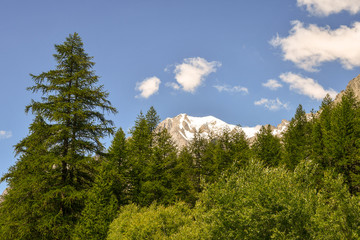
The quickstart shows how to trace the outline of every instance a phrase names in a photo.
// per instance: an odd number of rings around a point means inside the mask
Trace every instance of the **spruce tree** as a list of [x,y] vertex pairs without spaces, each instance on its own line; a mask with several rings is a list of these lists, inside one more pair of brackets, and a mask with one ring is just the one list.
[[108,227],[113,220],[119,207],[126,204],[128,200],[126,193],[126,183],[125,176],[126,170],[124,165],[126,157],[126,143],[125,134],[121,128],[116,133],[110,147],[106,158],[98,159],[101,163],[99,171],[96,176],[93,186],[88,192],[84,210],[82,212],[81,217],[76,226],[73,236],[74,239],[105,239],[107,236]]
[[116,175],[117,174],[111,163],[104,161],[96,177],[93,186],[87,194],[87,198],[85,203],[85,207],[71,237],[79,240],[85,239],[92,240],[97,240],[106,239],[110,223],[113,221],[116,216],[119,205],[113,189],[114,185],[123,185],[122,182],[117,182],[118,179]]
[[[107,99],[108,94],[98,82],[98,78],[92,68],[95,64],[84,50],[82,41],[78,34],[74,33],[70,35],[63,44],[55,45],[56,53],[53,55],[57,63],[56,69],[36,75],[32,75],[35,85],[27,89],[33,92],[42,94],[41,102],[33,100],[26,108],[26,112],[31,111],[36,117],[34,122],[30,127],[30,134],[16,146],[16,151],[20,156],[18,161],[2,179],[7,181],[11,189],[4,202],[1,206],[0,239],[15,239],[9,236],[18,236],[22,239],[68,239],[84,207],[86,193],[92,184],[94,176],[93,165],[97,164],[92,155],[97,154],[102,154],[103,146],[100,141],[102,137],[113,133],[112,122],[105,118],[104,112],[116,113],[116,110]],[[19,225],[26,224],[26,229]]]
[[126,168],[130,170],[127,173],[130,189],[130,201],[138,204],[142,206],[148,206],[154,201],[166,205],[174,202],[177,197],[177,171],[175,170],[177,163],[177,150],[169,134],[166,129],[155,131],[160,118],[157,114],[155,109],[151,107],[145,116],[141,113],[138,117],[131,131],[132,136],[128,139],[127,150]]
[[268,126],[262,126],[259,132],[256,136],[256,139],[252,146],[252,149],[256,157],[260,160],[264,162],[267,166],[271,166],[273,167],[278,165],[281,159],[281,146],[280,139],[272,134],[272,131],[270,125],[266,125]]
[[175,168],[174,171],[178,177],[176,180],[177,182],[176,191],[178,198],[193,206],[195,206],[196,201],[198,196],[197,186],[197,170],[193,166],[194,162],[193,157],[188,147],[183,147],[180,151],[178,155],[178,163]]
[[167,205],[175,202],[177,198],[177,182],[178,176],[175,170],[177,163],[177,150],[169,134],[166,129],[154,133],[152,152],[151,156],[144,169],[144,182],[141,191],[142,198],[145,205],[149,205],[155,201],[160,204]]
[[311,140],[311,159],[320,165],[323,170],[329,168],[334,167],[334,159],[331,155],[333,144],[332,123],[331,124],[332,114],[333,102],[330,96],[328,94],[323,100],[317,117],[314,113]]
[[204,173],[209,171],[209,167],[211,159],[206,163],[206,159],[209,155],[207,154],[209,143],[209,141],[203,137],[201,135],[199,132],[195,132],[194,137],[191,141],[190,144],[189,149],[192,156],[192,161],[193,175],[192,180],[193,178],[193,183],[197,192],[201,192],[202,188],[201,186],[201,182],[204,177]]
[[240,130],[236,130],[231,133],[231,140],[229,146],[230,155],[233,156],[233,166],[231,167],[241,168],[248,164],[249,161],[251,156],[251,153],[248,140],[246,138],[244,131]]
[[287,130],[284,134],[283,140],[284,146],[283,158],[283,162],[289,169],[294,170],[297,164],[302,160],[306,159],[310,154],[310,148],[309,144],[310,134],[310,126],[307,120],[306,114],[301,105],[300,104],[296,110],[295,117],[291,120]]
[[347,91],[342,97],[341,102],[335,106],[332,119],[332,125],[333,139],[332,156],[334,159],[334,163],[336,170],[344,175],[345,181],[349,186],[349,188],[352,193],[356,193],[360,192],[360,110],[358,101],[356,100],[352,91]]
[[149,130],[148,123],[141,111],[135,122],[135,126],[130,130],[131,136],[128,141],[127,148],[128,153],[125,167],[129,170],[126,175],[129,187],[129,200],[134,203],[142,205],[146,205],[145,201],[142,196],[141,191],[143,185],[146,180],[145,175],[145,170],[148,165],[152,155],[152,150],[151,146],[153,138],[152,134]]
[[125,134],[121,127],[115,134],[114,138],[109,148],[108,153],[106,159],[107,164],[111,168],[111,172],[113,172],[113,179],[114,183],[112,187],[112,190],[117,198],[119,205],[123,205],[128,203],[128,197],[125,192],[126,186],[126,181],[125,177],[129,169],[126,168],[127,153],[126,149],[127,147],[127,143]]
[[150,132],[154,132],[154,131],[160,122],[160,118],[157,112],[153,106],[151,106],[147,112],[145,118],[148,124],[149,130]]

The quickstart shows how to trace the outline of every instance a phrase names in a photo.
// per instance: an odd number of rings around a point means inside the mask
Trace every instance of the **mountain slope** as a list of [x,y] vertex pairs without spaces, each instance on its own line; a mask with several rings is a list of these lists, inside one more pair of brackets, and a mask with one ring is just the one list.
[[[168,118],[161,122],[158,126],[158,130],[166,128],[171,135],[173,140],[180,148],[185,146],[193,139],[196,132],[200,133],[201,136],[205,138],[209,137],[212,134],[221,134],[224,130],[233,131],[236,129],[241,129],[245,134],[248,139],[254,138],[256,134],[260,129],[262,125],[258,125],[254,127],[240,127],[236,125],[229,124],[219,119],[212,116],[200,117],[193,117],[183,113],[173,118]],[[281,124],[279,124],[277,128],[272,126],[273,134],[276,135],[280,135],[286,129],[289,122],[284,119]]]
[[347,91],[351,90],[354,94],[355,98],[359,101],[360,101],[360,73],[359,75],[351,80],[347,85],[346,89],[340,92],[336,97],[334,101],[336,103],[340,102],[342,97],[345,93],[345,91]]

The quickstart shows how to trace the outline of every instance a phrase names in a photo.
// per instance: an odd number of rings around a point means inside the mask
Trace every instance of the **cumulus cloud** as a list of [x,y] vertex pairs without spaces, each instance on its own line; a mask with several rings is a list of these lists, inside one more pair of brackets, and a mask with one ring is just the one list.
[[273,79],[269,79],[268,81],[262,84],[263,86],[268,88],[272,90],[276,90],[281,87],[282,87],[282,84],[278,82],[279,81]]
[[154,77],[147,78],[143,81],[136,84],[136,90],[141,92],[140,93],[140,94],[135,97],[149,98],[152,95],[158,92],[160,83],[161,83],[160,79],[154,76]]
[[262,105],[272,111],[275,111],[281,109],[281,108],[288,109],[288,103],[284,103],[279,100],[278,98],[274,99],[261,98],[260,100],[254,102],[254,105],[260,106]]
[[6,139],[12,137],[12,132],[10,131],[0,130],[0,139]]
[[297,5],[301,7],[304,6],[306,7],[307,11],[314,15],[321,16],[329,16],[327,15],[338,13],[344,10],[350,12],[351,14],[355,14],[359,12],[360,10],[360,0],[297,0]]
[[183,63],[176,65],[174,70],[175,76],[177,83],[173,83],[171,86],[175,89],[179,89],[180,87],[185,91],[193,93],[203,82],[208,75],[213,72],[216,72],[217,68],[221,66],[221,63],[216,61],[209,62],[203,58],[197,57],[195,58],[188,58],[184,59]]
[[337,29],[333,30],[328,27],[320,27],[312,24],[307,27],[300,21],[292,21],[293,26],[289,33],[289,36],[282,38],[278,36],[273,38],[269,43],[275,47],[280,47],[282,50],[284,60],[288,60],[294,62],[299,67],[308,71],[317,71],[316,67],[320,66],[324,62],[339,61],[345,69],[351,69],[356,66],[360,66],[360,22],[355,22],[351,27],[341,26]]
[[244,94],[248,94],[248,89],[245,87],[240,86],[238,85],[239,86],[234,86],[232,87],[228,85],[215,85],[214,88],[215,88],[220,92],[224,92],[222,91],[227,92],[236,93],[240,92]]
[[300,94],[305,95],[313,99],[320,100],[321,100],[328,94],[334,99],[337,94],[336,90],[330,89],[326,90],[318,83],[311,78],[306,78],[294,73],[288,72],[289,73],[284,73],[280,75],[280,79],[284,82],[289,84],[289,86],[290,90],[294,90]]

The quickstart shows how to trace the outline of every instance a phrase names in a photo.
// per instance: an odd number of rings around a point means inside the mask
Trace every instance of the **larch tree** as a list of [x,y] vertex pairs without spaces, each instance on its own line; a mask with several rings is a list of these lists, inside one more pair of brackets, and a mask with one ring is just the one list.
[[[8,182],[10,190],[1,206],[0,239],[31,239],[68,239],[84,207],[86,192],[92,185],[94,177],[93,165],[97,163],[93,154],[101,155],[104,148],[99,139],[113,133],[112,122],[105,117],[105,113],[116,113],[116,110],[107,99],[108,94],[98,82],[99,78],[93,70],[94,63],[83,47],[83,42],[78,34],[74,33],[68,36],[65,42],[55,46],[56,52],[53,56],[57,62],[56,69],[36,75],[31,75],[35,84],[27,89],[35,93],[39,93],[43,96],[40,101],[33,100],[26,108],[26,112],[32,112],[36,117],[34,122],[30,127],[30,134],[21,141],[16,147],[16,152],[21,156],[17,162],[2,179]],[[26,222],[26,229],[22,226]]]

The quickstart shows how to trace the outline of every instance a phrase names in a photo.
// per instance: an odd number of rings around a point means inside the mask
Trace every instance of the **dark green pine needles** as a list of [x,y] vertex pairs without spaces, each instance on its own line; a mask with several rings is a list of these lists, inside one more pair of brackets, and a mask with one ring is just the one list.
[[67,38],[63,44],[55,45],[56,53],[53,55],[57,63],[56,69],[36,75],[32,75],[35,85],[27,89],[33,92],[42,94],[41,101],[33,101],[26,108],[26,112],[31,111],[36,117],[29,129],[29,135],[16,145],[16,153],[20,156],[17,162],[2,179],[7,181],[9,185],[9,190],[0,209],[0,239],[68,239],[84,206],[86,193],[93,183],[95,165],[99,163],[93,158],[94,154],[101,155],[104,148],[100,141],[102,137],[113,133],[112,121],[105,119],[104,112],[116,113],[116,110],[107,99],[108,93],[103,90],[103,86],[98,84],[98,79],[93,70],[94,63],[91,58],[84,50],[82,41],[78,34],[74,33]]

